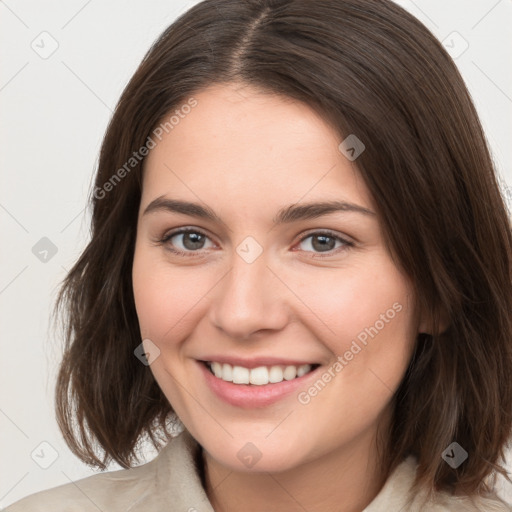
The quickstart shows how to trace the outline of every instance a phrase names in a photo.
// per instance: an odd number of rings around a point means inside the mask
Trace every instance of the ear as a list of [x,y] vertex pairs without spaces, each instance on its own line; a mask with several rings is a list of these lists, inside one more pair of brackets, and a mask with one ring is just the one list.
[[[433,321],[425,311],[421,316],[418,327],[418,333],[423,333],[431,335],[435,334],[434,333],[434,328]],[[439,308],[435,311],[437,311],[439,324],[438,325],[438,334],[443,334],[448,328],[450,324],[450,320],[448,314],[444,308]]]

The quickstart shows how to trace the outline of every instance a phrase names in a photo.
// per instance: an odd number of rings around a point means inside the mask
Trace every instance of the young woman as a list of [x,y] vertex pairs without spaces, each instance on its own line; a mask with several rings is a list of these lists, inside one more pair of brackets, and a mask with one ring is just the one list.
[[[67,320],[67,343],[57,385],[57,418],[69,446],[82,461],[104,470],[111,459],[126,469],[96,475],[26,497],[6,509],[12,511],[55,510],[249,512],[277,510],[318,512],[443,511],[502,511],[511,509],[492,492],[496,473],[506,474],[503,457],[512,426],[512,241],[510,224],[477,114],[457,68],[434,36],[412,16],[388,0],[205,0],[176,20],[150,49],[122,95],[104,139],[93,195],[92,239],[65,281],[58,305]],[[146,438],[161,450],[153,461],[137,466],[137,450]],[[172,437],[173,420],[183,431]]]

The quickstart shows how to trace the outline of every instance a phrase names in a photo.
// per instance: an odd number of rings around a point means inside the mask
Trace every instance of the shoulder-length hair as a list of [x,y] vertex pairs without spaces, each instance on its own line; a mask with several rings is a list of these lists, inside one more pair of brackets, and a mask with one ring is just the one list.
[[[377,206],[388,248],[395,262],[413,281],[419,307],[428,313],[434,331],[418,335],[410,365],[393,398],[393,419],[390,435],[382,449],[382,473],[388,474],[409,454],[418,458],[416,485],[438,490],[483,494],[490,491],[489,478],[507,474],[501,465],[512,428],[512,248],[511,225],[479,118],[461,76],[443,46],[417,19],[389,0],[205,0],[178,18],[153,44],[123,92],[104,137],[90,203],[92,210],[91,240],[64,281],[54,311],[64,313],[65,345],[56,388],[57,421],[71,450],[87,464],[104,469],[110,459],[130,468],[140,439],[147,435],[157,449],[169,436],[167,422],[173,411],[148,368],[133,355],[141,341],[132,288],[131,275],[145,153],[160,131],[172,129],[171,115],[186,112],[185,106],[194,104],[193,94],[213,84],[238,82],[304,102],[316,110],[339,131],[340,141],[354,133],[366,147],[355,163]],[[441,454],[454,441],[468,453],[468,459],[455,470],[445,463]],[[441,313],[447,316],[450,326],[442,333],[439,328]],[[102,459],[95,453],[101,447]]]

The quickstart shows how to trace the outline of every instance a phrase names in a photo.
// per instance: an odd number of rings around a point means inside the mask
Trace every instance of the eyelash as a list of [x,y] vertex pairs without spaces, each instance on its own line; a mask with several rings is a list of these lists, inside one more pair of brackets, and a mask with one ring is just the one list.
[[[330,251],[326,254],[318,253],[311,251],[304,251],[307,252],[313,252],[317,258],[329,257],[343,250],[353,247],[354,243],[347,240],[341,237],[335,233],[329,230],[318,231],[310,232],[304,235],[299,239],[298,244],[302,243],[305,240],[315,235],[327,236],[343,243],[343,246]],[[209,238],[207,234],[196,228],[183,228],[169,233],[157,241],[158,246],[167,244],[170,239],[177,235],[188,233],[197,233]],[[191,257],[197,257],[200,250],[198,251],[184,251],[172,248],[169,243],[167,249],[180,256]]]

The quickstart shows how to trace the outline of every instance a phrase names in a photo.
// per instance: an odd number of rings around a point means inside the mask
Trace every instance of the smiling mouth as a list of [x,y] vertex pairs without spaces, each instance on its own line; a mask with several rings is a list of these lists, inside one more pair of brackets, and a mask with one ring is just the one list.
[[214,376],[226,382],[243,385],[251,385],[260,386],[270,384],[276,384],[285,380],[290,381],[304,376],[318,368],[321,364],[306,364],[298,366],[292,365],[283,365],[261,366],[251,369],[240,366],[234,366],[227,363],[221,363],[213,361],[201,361],[209,370]]

